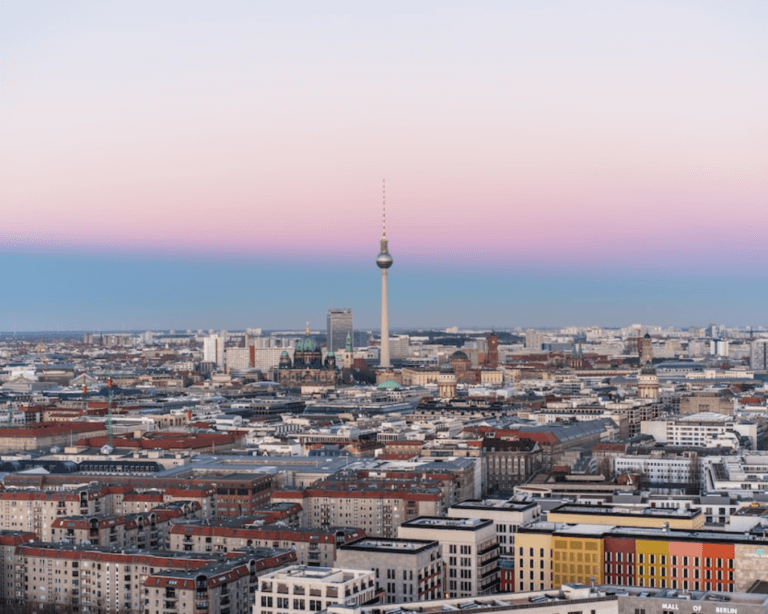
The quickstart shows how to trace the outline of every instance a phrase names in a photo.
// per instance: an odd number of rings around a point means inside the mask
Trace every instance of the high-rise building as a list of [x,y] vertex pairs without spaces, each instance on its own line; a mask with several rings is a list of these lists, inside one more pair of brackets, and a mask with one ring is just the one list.
[[383,199],[383,230],[382,237],[380,241],[380,253],[376,259],[376,264],[381,270],[382,281],[381,310],[381,333],[380,366],[385,369],[390,369],[389,332],[388,303],[388,269],[393,265],[393,259],[388,250],[388,241],[386,235],[385,198]]
[[498,348],[499,343],[498,336],[494,333],[492,333],[486,337],[487,347],[485,361],[485,366],[492,369],[497,369],[499,361]]
[[750,354],[750,369],[763,371],[768,370],[768,339],[757,339],[751,343]]
[[204,345],[203,350],[204,358],[204,362],[214,362],[220,367],[224,367],[224,356],[225,338],[218,335],[212,334],[204,339]]
[[354,336],[353,316],[351,308],[335,309],[328,309],[327,320],[327,349],[335,353],[345,348],[347,336]]

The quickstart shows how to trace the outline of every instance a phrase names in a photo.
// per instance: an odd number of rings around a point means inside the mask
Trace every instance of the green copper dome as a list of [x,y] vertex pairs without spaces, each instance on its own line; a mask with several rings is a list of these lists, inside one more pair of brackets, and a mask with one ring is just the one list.
[[320,351],[320,347],[318,343],[313,339],[308,336],[299,341],[295,347],[295,351],[304,352],[309,352]]
[[378,389],[397,389],[402,387],[402,385],[393,379],[389,379],[384,381],[377,386]]

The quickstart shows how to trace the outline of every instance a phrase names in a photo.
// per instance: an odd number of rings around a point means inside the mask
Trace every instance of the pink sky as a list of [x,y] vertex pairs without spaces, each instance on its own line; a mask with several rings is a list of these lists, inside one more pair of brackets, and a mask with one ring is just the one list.
[[395,256],[421,255],[436,262],[450,255],[466,262],[548,264],[578,257],[590,266],[636,262],[639,252],[651,263],[707,261],[763,268],[768,262],[758,231],[768,223],[768,75],[767,6],[763,3],[486,3],[481,5],[433,3],[330,3],[320,12],[317,4],[232,3],[221,9],[205,4],[141,3],[111,7],[88,1],[64,11],[48,5],[47,13],[13,0],[0,9],[2,52],[9,60],[0,77],[1,245],[6,247],[253,254],[365,254],[377,249],[381,179],[386,176],[390,235]]

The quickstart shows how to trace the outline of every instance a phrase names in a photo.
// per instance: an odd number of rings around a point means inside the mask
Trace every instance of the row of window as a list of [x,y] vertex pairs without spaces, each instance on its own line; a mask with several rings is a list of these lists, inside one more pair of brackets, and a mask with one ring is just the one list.
[[[695,557],[672,555],[673,556],[651,554],[647,555],[638,553],[637,558],[639,564],[645,563],[666,565],[669,558],[672,566],[690,566],[701,567],[701,557]],[[713,561],[716,568],[731,569],[735,568],[733,559],[704,557],[704,567],[713,567]],[[630,563],[634,562],[635,555],[633,553],[611,552],[605,552],[605,561],[625,562]],[[557,558],[557,552],[554,557]]]

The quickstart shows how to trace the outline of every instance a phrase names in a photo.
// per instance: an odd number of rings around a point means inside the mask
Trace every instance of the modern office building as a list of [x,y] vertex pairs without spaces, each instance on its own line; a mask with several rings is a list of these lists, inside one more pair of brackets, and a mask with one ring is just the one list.
[[335,353],[346,348],[347,336],[354,339],[353,313],[351,308],[333,309],[328,309],[327,320],[327,350]]
[[499,581],[499,549],[494,522],[487,519],[467,518],[421,517],[402,524],[398,530],[398,537],[406,539],[416,539],[440,542],[446,571],[445,592],[449,597],[465,597],[493,593],[498,591]]
[[568,525],[546,522],[520,528],[516,536],[517,559],[516,568],[518,590],[546,590],[575,582],[589,584],[593,581],[633,587],[662,588],[686,591],[744,592],[757,581],[763,580],[768,541],[761,531],[733,532],[606,526],[588,524]]
[[440,544],[436,541],[366,538],[352,543],[340,546],[337,553],[337,565],[342,568],[357,569],[372,569],[375,573],[378,584],[385,592],[384,603],[414,602],[429,599],[438,599],[442,597],[443,562],[440,551]]
[[536,502],[494,499],[487,499],[485,500],[470,500],[455,504],[448,509],[448,518],[481,518],[493,520],[495,527],[501,557],[514,557],[514,536],[518,528],[538,520],[541,514],[541,506]]

